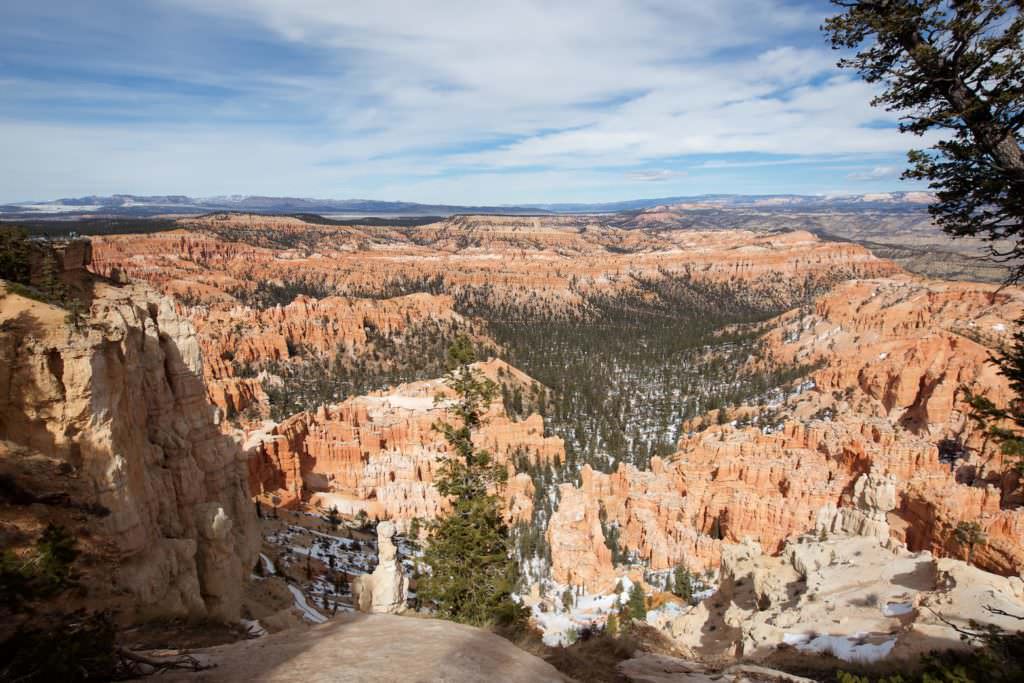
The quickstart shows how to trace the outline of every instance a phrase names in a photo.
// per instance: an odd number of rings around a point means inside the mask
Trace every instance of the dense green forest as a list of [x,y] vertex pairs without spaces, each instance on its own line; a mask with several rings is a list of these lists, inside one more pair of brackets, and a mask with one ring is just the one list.
[[[661,273],[657,278],[635,279],[635,287],[618,290],[614,295],[581,293],[586,304],[579,315],[553,314],[491,305],[481,291],[462,292],[455,297],[461,309],[488,319],[491,336],[503,347],[505,359],[551,389],[545,402],[536,394],[527,396],[528,408],[521,407],[522,397],[506,394],[506,404],[513,416],[539,408],[545,414],[547,430],[565,440],[566,462],[556,465],[531,465],[526,458],[519,458],[518,469],[530,473],[535,485],[534,520],[515,529],[519,560],[549,555],[543,533],[558,503],[557,483],[580,481],[580,468],[586,463],[598,471],[612,472],[622,461],[646,470],[652,457],[674,453],[684,421],[717,409],[724,420],[730,407],[746,402],[760,402],[779,397],[813,369],[808,366],[773,366],[762,351],[760,337],[766,320],[788,309],[808,303],[830,285],[826,283],[800,282],[783,291],[766,285],[757,290],[701,281],[688,274]],[[603,531],[616,563],[633,560],[618,546],[615,526],[607,525]],[[749,362],[755,357],[764,361],[756,368]]]
[[607,473],[624,461],[645,469],[653,456],[673,453],[683,422],[712,410],[740,404],[801,378],[810,367],[751,367],[749,360],[762,356],[760,338],[764,320],[809,301],[823,289],[806,282],[795,294],[753,290],[699,280],[688,274],[663,273],[653,278],[633,278],[635,286],[619,289],[614,294],[582,293],[585,304],[584,315],[546,315],[532,311],[513,313],[505,306],[491,308],[476,291],[456,296],[459,306],[487,319],[492,337],[503,347],[506,359],[551,390],[545,413],[550,430],[565,440],[570,471],[585,463]]

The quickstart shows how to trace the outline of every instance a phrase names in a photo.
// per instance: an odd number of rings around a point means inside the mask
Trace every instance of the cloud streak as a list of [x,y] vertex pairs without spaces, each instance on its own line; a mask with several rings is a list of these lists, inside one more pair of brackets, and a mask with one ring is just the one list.
[[852,172],[847,177],[852,180],[861,181],[871,181],[885,179],[894,179],[899,176],[901,171],[897,168],[893,166],[877,166],[868,170]]
[[662,169],[660,170],[647,170],[633,171],[626,174],[627,179],[645,182],[664,182],[687,175],[685,172]]

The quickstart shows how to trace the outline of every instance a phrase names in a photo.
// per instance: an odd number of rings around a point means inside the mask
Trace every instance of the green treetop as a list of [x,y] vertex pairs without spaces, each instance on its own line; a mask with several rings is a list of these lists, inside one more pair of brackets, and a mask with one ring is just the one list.
[[422,561],[431,570],[418,581],[418,597],[441,617],[475,625],[510,622],[520,619],[521,609],[510,597],[517,578],[517,567],[511,556],[512,545],[509,529],[503,517],[498,493],[506,480],[506,469],[495,463],[488,451],[474,447],[472,436],[484,423],[484,414],[497,393],[497,386],[470,366],[473,359],[471,343],[463,337],[448,351],[453,367],[444,380],[457,396],[449,407],[458,422],[436,422],[434,428],[445,436],[450,451],[443,459],[434,483],[438,491],[449,498],[453,506],[452,513],[430,525],[428,542]]

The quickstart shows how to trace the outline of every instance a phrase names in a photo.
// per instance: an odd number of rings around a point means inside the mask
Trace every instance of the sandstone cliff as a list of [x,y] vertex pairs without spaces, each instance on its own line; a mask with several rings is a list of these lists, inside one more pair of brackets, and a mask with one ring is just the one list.
[[[609,524],[618,525],[621,544],[658,570],[683,562],[696,570],[718,566],[724,544],[756,539],[767,552],[779,552],[786,538],[813,528],[822,506],[849,507],[857,496],[853,482],[873,468],[897,478],[891,534],[914,549],[964,556],[952,533],[960,521],[978,521],[989,540],[975,550],[974,562],[990,571],[1012,575],[1024,569],[1024,508],[1020,508],[1020,478],[991,446],[986,451],[967,416],[960,388],[983,392],[999,404],[1012,396],[1006,381],[986,359],[1007,337],[1024,307],[1024,295],[1015,287],[998,292],[995,286],[934,282],[905,277],[847,282],[819,299],[812,313],[793,311],[778,318],[766,338],[768,352],[785,361],[822,361],[803,391],[785,398],[773,409],[782,420],[753,427],[715,426],[683,437],[674,456],[652,460],[650,472],[623,465],[611,475],[583,469],[580,496],[562,496],[572,513],[554,515],[550,530],[554,580],[591,585],[612,581],[601,535],[592,540],[574,530],[575,520],[605,510]],[[940,460],[939,443],[956,443],[964,460]]]
[[[416,518],[430,519],[444,513],[450,506],[431,484],[439,461],[448,447],[442,435],[431,427],[435,422],[455,420],[444,404],[435,402],[435,396],[451,396],[451,392],[440,379],[402,385],[321,408],[314,413],[299,413],[278,424],[271,423],[251,433],[247,442],[252,492],[266,495],[273,502],[287,507],[302,500],[353,515],[364,510],[371,518],[407,521]],[[504,492],[511,515],[518,519],[528,519],[532,509],[533,487],[528,476],[514,472],[514,459],[522,455],[533,461],[559,461],[565,456],[561,439],[544,436],[543,419],[536,414],[519,421],[508,418],[499,398],[490,408],[474,441],[510,467],[510,481]],[[486,376],[499,381],[528,381],[525,375],[497,359],[475,365]]]
[[23,492],[0,501],[0,523],[9,548],[27,544],[47,522],[63,523],[77,536],[85,554],[77,564],[86,593],[71,600],[115,610],[126,622],[162,616],[238,620],[243,586],[255,557],[258,539],[246,475],[246,461],[238,442],[220,431],[202,381],[202,361],[193,326],[177,314],[173,303],[144,286],[115,287],[94,282],[90,312],[78,331],[67,324],[63,310],[7,293],[0,301],[0,467],[10,490]]
[[659,277],[665,274],[684,275],[698,282],[724,283],[744,292],[752,304],[768,308],[849,278],[887,276],[900,270],[857,245],[822,241],[807,232],[763,233],[740,230],[700,231],[678,229],[653,232],[615,229],[593,216],[458,216],[412,230],[314,225],[290,218],[230,215],[219,218],[180,219],[182,229],[163,233],[95,238],[93,270],[102,274],[148,281],[165,292],[213,306],[229,306],[241,292],[253,291],[260,282],[306,282],[334,293],[360,296],[443,290],[473,308],[493,307],[568,315],[586,314],[588,297],[635,289],[634,277]]
[[379,362],[396,370],[399,362],[427,364],[426,350],[415,335],[424,332],[440,339],[451,339],[460,333],[476,334],[475,325],[454,311],[451,297],[426,294],[413,294],[384,300],[329,297],[319,300],[301,295],[287,305],[261,309],[244,306],[185,306],[182,312],[194,323],[204,358],[204,374],[211,400],[228,416],[236,416],[252,408],[256,415],[267,416],[267,402],[261,379],[253,375],[273,365],[321,361],[325,369],[331,365],[362,360],[372,362],[387,354],[380,346],[404,346],[403,353]]
[[[403,325],[398,308],[330,297],[257,312],[234,313],[235,294],[263,281],[315,283],[334,293],[362,296],[444,291],[444,295],[419,293],[428,316],[446,315],[454,305],[467,312],[487,311],[498,319],[531,311],[585,317],[595,296],[642,296],[644,278],[679,277],[699,287],[725,287],[743,305],[762,312],[817,299],[769,322],[763,352],[778,365],[819,364],[799,394],[767,396],[738,412],[757,418],[756,427],[722,426],[682,436],[676,454],[653,462],[649,472],[625,466],[610,474],[583,470],[580,496],[567,493],[549,531],[555,580],[601,586],[612,579],[602,537],[589,521],[602,515],[620,530],[621,546],[661,569],[683,562],[696,569],[717,565],[723,544],[753,536],[768,550],[778,550],[786,537],[811,528],[822,505],[845,506],[853,497],[853,481],[876,465],[899,479],[891,532],[914,548],[955,555],[962,551],[948,539],[959,521],[980,521],[991,541],[975,553],[979,566],[1011,574],[1024,566],[1019,480],[996,453],[985,451],[965,414],[960,387],[983,390],[998,403],[1011,396],[1005,381],[987,361],[1024,309],[1019,289],[915,279],[857,245],[819,240],[806,231],[771,233],[741,230],[620,230],[596,217],[460,216],[413,229],[313,225],[293,218],[225,215],[181,220],[182,230],[154,235],[110,237],[95,241],[97,270],[146,279],[166,291],[202,302],[188,309],[216,362],[208,371],[215,401],[231,410],[261,400],[256,380],[237,376],[225,352],[247,359],[283,357],[290,343],[327,347],[345,339],[360,344],[359,320],[378,315]],[[382,411],[380,397],[294,415],[254,439],[252,484],[288,503],[316,492],[334,495],[339,507],[399,518],[437,515],[443,508],[429,485],[437,444],[428,429],[431,418],[391,406]],[[543,432],[539,425],[509,427],[510,444]],[[533,484],[516,476],[508,490],[528,493]],[[949,463],[948,444],[964,450],[968,458]],[[527,515],[528,495],[515,495],[509,501]]]
[[837,515],[835,510],[823,509],[817,532],[788,539],[779,556],[766,555],[757,543],[749,541],[731,546],[722,553],[719,592],[677,617],[668,617],[663,625],[686,649],[705,655],[731,655],[770,660],[782,650],[794,649],[807,655],[821,655],[853,663],[870,663],[885,659],[900,659],[915,663],[922,654],[938,649],[967,647],[950,624],[963,628],[971,621],[1013,630],[1019,625],[1013,615],[1024,611],[1024,584],[1020,577],[999,577],[953,559],[937,559],[927,552],[911,553],[900,543],[891,539],[880,516],[895,505],[895,479],[873,473],[859,477],[856,483],[857,498]]

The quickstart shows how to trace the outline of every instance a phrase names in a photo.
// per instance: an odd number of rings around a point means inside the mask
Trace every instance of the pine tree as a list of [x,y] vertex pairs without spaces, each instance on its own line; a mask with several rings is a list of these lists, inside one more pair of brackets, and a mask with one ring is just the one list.
[[563,606],[566,611],[570,611],[573,607],[574,603],[574,595],[573,591],[571,587],[567,587],[562,595],[562,602]]
[[608,635],[617,636],[619,631],[619,621],[618,616],[614,611],[609,614],[606,622],[605,631]]
[[445,381],[458,397],[451,409],[458,419],[458,424],[438,422],[433,427],[443,434],[450,448],[449,454],[443,458],[435,482],[438,492],[452,500],[453,511],[430,525],[429,541],[422,562],[431,570],[418,582],[418,597],[441,617],[468,624],[479,625],[517,621],[522,618],[522,609],[510,598],[517,579],[517,566],[512,557],[511,535],[501,513],[500,500],[496,492],[504,483],[508,472],[494,461],[489,453],[474,446],[471,436],[482,426],[484,413],[497,394],[496,385],[469,366],[475,357],[468,338],[461,337],[449,350],[448,357],[451,369]]
[[66,291],[63,283],[60,279],[59,265],[55,256],[52,252],[47,251],[43,253],[42,258],[39,277],[40,283],[39,287],[50,303],[62,303],[66,295]]
[[630,591],[628,605],[629,614],[630,618],[642,620],[646,619],[647,612],[644,592],[639,583],[634,583]]
[[688,602],[693,598],[693,575],[685,566],[681,565],[675,569],[674,584],[674,593],[679,597]]
[[1005,0],[974,0],[954,3],[941,0],[832,0],[843,12],[829,19],[824,26],[835,48],[859,48],[855,56],[841,60],[838,65],[856,70],[867,82],[885,86],[871,104],[902,113],[901,130],[918,136],[937,129],[939,141],[929,149],[909,152],[910,169],[903,174],[906,178],[928,180],[938,199],[928,209],[941,229],[954,236],[978,236],[989,242],[992,256],[1010,264],[1014,281],[1024,274],[1024,117],[1021,113],[1024,99],[1020,73],[1024,73],[1024,20],[1019,3]]
[[964,521],[959,523],[954,531],[953,537],[960,546],[964,548],[966,553],[965,560],[967,564],[971,564],[975,547],[977,545],[986,543],[987,538],[982,528],[978,522],[968,522]]

